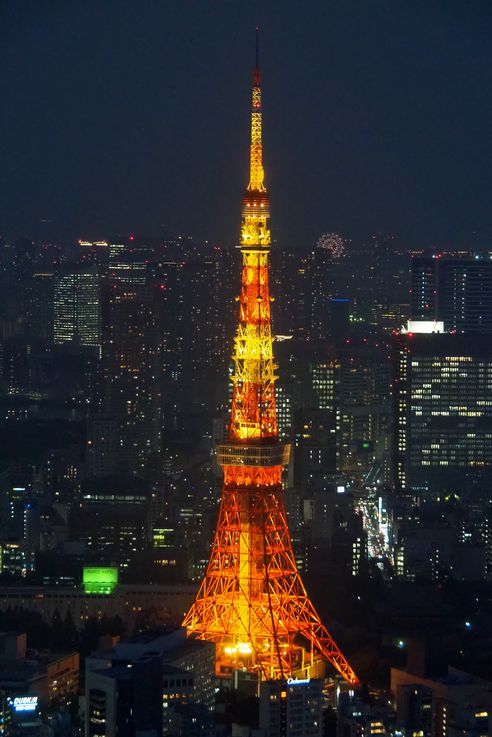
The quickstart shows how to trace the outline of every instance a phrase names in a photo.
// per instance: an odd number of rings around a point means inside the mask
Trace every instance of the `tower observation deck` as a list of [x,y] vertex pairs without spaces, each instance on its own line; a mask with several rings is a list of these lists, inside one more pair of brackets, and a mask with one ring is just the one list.
[[242,267],[238,325],[233,348],[233,390],[229,440],[217,446],[217,458],[224,471],[224,484],[217,525],[206,572],[195,599],[183,622],[189,636],[214,641],[217,648],[217,675],[227,677],[237,668],[257,672],[260,679],[270,679],[324,675],[324,663],[330,663],[350,684],[357,685],[358,679],[321,620],[309,599],[296,566],[285,512],[282,472],[289,459],[290,445],[279,442],[274,389],[277,367],[274,361],[270,311],[269,272],[269,197],[263,181],[261,79],[258,61],[258,35],[256,63],[253,71],[251,120],[250,179],[242,200],[241,250]]

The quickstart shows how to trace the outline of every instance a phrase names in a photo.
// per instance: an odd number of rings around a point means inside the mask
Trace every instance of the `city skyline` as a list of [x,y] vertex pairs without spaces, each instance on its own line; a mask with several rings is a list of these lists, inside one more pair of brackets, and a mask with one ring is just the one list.
[[[241,65],[258,21],[262,28],[261,59],[270,90],[265,102],[272,124],[265,138],[271,154],[266,176],[275,193],[273,208],[277,225],[271,236],[283,247],[310,246],[325,232],[340,232],[361,241],[374,231],[396,232],[408,247],[439,243],[473,247],[485,246],[492,232],[488,203],[490,187],[487,80],[491,67],[487,32],[492,16],[489,7],[466,12],[459,2],[362,5],[347,3],[327,9],[325,3],[313,2],[309,13],[301,12],[293,2],[234,6],[190,3],[137,6],[112,0],[103,4],[54,3],[48,12],[28,3],[21,8],[7,1],[0,11],[3,62],[0,82],[8,114],[0,122],[5,153],[0,188],[0,230],[9,237],[30,236],[35,238],[101,236],[109,232],[161,233],[161,227],[229,245],[238,241],[234,207],[242,187],[239,172],[247,167],[244,154],[237,142],[246,131],[239,112],[247,96],[248,77]],[[207,121],[207,139],[200,121]]]
[[0,187],[0,737],[234,737],[348,737],[484,737],[492,732],[492,251],[489,235],[488,100],[485,96],[489,10],[448,0],[321,3],[204,2],[52,0],[48,7],[7,2],[0,7],[0,91],[7,102],[0,133],[6,152]]

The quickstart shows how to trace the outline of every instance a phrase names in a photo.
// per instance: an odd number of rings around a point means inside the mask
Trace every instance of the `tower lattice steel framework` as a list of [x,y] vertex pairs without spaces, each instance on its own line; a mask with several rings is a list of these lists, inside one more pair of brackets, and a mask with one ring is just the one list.
[[320,661],[329,661],[350,684],[358,684],[357,677],[325,627],[308,597],[296,566],[285,512],[281,473],[289,458],[290,446],[279,442],[274,391],[276,376],[271,328],[268,262],[270,242],[269,220],[269,198],[265,187],[262,160],[262,131],[261,88],[257,43],[256,65],[253,72],[250,162],[250,181],[243,198],[241,235],[242,271],[238,326],[233,351],[234,364],[232,405],[229,442],[217,446],[217,458],[224,471],[224,484],[218,520],[207,570],[195,600],[183,622],[189,636],[216,642],[217,651],[217,674],[224,676],[239,668],[257,672],[262,680],[316,674]]

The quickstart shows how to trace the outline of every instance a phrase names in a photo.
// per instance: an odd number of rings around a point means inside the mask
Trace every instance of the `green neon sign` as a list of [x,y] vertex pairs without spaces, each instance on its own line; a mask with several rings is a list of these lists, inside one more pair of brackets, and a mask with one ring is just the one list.
[[83,585],[85,594],[111,594],[118,582],[118,568],[114,567],[95,567],[92,566],[83,568]]

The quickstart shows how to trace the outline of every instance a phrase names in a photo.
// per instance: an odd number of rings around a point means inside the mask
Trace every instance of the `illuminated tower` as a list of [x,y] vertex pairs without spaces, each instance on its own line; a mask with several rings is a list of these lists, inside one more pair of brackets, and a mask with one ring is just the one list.
[[217,458],[224,471],[224,485],[217,526],[206,573],[195,600],[184,621],[190,636],[215,642],[217,649],[217,674],[226,676],[239,667],[256,673],[263,679],[314,675],[322,660],[331,662],[347,681],[356,685],[357,678],[321,621],[309,599],[296,567],[285,513],[281,471],[288,461],[290,447],[279,441],[274,391],[276,378],[271,327],[268,261],[270,244],[269,219],[269,198],[264,185],[261,127],[262,123],[260,74],[257,57],[253,74],[250,164],[250,181],[243,198],[241,235],[242,275],[239,301],[239,322],[234,344],[233,359],[235,367],[229,441],[217,446]]

